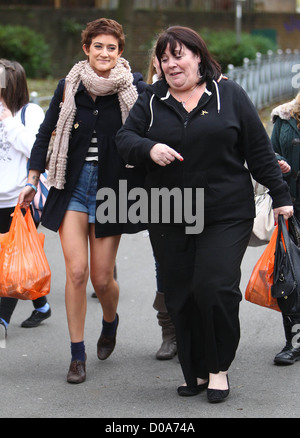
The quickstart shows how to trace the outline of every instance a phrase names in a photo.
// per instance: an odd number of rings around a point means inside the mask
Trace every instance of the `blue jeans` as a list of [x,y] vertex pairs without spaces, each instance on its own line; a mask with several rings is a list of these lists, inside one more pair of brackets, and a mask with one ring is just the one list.
[[85,162],[79,177],[68,206],[67,210],[83,212],[88,214],[88,223],[95,223],[96,203],[97,186],[98,172],[98,164],[90,162]]

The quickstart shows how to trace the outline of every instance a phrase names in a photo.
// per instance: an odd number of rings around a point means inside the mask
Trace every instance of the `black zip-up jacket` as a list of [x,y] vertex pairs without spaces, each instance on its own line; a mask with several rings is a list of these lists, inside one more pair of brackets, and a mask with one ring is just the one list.
[[[207,83],[205,91],[196,108],[189,113],[169,93],[167,83],[163,80],[148,86],[145,92],[140,95],[126,122],[118,133],[116,138],[118,150],[129,165],[145,165],[147,170],[146,187],[150,193],[150,188],[204,188],[204,216],[205,224],[218,221],[248,219],[255,217],[255,208],[252,182],[250,176],[250,172],[256,180],[267,187],[272,198],[274,208],[285,205],[292,205],[288,187],[283,178],[268,136],[251,101],[244,90],[233,81],[223,78],[218,82]],[[177,160],[164,167],[158,165],[150,159],[150,149],[157,143],[163,143],[173,148],[183,156],[184,161]]]

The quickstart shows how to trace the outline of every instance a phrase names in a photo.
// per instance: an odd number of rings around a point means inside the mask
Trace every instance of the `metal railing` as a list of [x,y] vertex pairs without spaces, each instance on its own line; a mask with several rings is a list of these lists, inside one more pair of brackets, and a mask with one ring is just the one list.
[[240,84],[247,93],[255,106],[258,110],[286,98],[294,97],[299,87],[295,78],[297,67],[300,71],[300,54],[299,50],[292,51],[288,49],[285,51],[279,50],[276,52],[269,51],[267,55],[262,55],[258,52],[255,60],[244,59],[244,65],[241,67],[235,67],[229,64],[226,76]]

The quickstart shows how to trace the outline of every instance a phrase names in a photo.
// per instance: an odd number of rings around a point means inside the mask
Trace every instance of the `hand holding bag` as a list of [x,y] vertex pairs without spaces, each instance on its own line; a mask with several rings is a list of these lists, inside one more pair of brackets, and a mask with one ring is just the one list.
[[277,299],[280,308],[283,314],[288,315],[300,314],[300,225],[296,218],[293,215],[288,221],[288,229],[282,215],[280,215],[278,221],[278,233],[276,245],[274,269],[274,283],[271,289],[272,296]]
[[26,300],[34,300],[47,294],[50,292],[51,274],[50,268],[43,248],[44,236],[42,233],[38,233],[31,215],[30,209],[28,208],[24,218],[19,203],[15,208],[11,225],[9,231],[4,234],[0,234],[0,296],[16,298]]

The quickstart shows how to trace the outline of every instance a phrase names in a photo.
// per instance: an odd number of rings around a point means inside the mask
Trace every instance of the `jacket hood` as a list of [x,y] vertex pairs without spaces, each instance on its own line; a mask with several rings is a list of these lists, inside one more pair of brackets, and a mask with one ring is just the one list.
[[295,99],[292,100],[292,101],[282,104],[274,108],[271,113],[271,121],[274,123],[277,117],[281,118],[283,120],[290,120],[291,118],[291,111],[295,103]]
[[[169,88],[169,86],[165,79],[162,79],[147,87],[156,95],[156,96],[162,100],[168,99],[170,95]],[[223,79],[227,79],[225,76],[221,75],[219,79],[217,81],[213,80],[207,83],[205,92],[210,96],[215,92],[216,94],[216,99],[217,111],[219,114],[221,107],[221,105],[219,89],[218,83]]]

